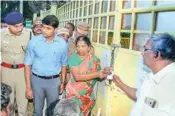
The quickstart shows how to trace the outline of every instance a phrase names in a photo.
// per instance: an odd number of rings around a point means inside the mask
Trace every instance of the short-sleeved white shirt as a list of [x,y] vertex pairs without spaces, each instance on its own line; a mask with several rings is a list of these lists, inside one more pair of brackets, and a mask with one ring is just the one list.
[[[175,75],[175,63],[171,63],[171,64],[167,66],[160,71],[154,75],[152,73],[147,76],[144,81],[140,89],[136,91],[138,92],[136,94],[137,98],[137,101],[134,107],[131,112],[131,116],[175,116]],[[155,101],[155,104],[153,108],[151,104]]]

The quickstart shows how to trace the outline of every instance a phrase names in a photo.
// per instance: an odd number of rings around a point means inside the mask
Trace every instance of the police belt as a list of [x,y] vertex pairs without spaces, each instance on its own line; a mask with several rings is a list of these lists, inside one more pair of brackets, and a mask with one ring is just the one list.
[[10,64],[3,62],[2,61],[1,66],[12,69],[17,69],[22,68],[26,65],[22,64]]
[[53,79],[59,77],[59,73],[58,75],[46,76],[41,76],[36,74],[32,72],[33,75],[40,78],[45,79]]

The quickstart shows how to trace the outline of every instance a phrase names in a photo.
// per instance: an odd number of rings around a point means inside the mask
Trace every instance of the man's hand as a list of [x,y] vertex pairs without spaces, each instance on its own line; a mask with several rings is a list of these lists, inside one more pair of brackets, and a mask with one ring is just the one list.
[[116,86],[120,87],[122,83],[122,82],[119,76],[118,75],[114,75],[113,78],[113,82],[114,82]]
[[62,94],[64,90],[64,83],[61,83],[60,88],[60,89],[59,93]]
[[30,88],[26,88],[26,97],[29,99],[33,99],[33,90]]
[[137,100],[136,93],[137,89],[130,87],[122,82],[119,76],[115,75],[113,77],[113,81],[115,84],[117,86],[123,91],[127,94],[128,97],[135,101]]

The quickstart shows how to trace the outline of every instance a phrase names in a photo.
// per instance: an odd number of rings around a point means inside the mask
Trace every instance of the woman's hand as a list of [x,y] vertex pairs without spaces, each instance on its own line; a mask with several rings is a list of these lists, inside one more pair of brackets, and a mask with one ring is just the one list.
[[99,78],[102,79],[106,78],[108,75],[107,73],[103,73],[103,71],[100,71],[99,74]]
[[108,74],[109,76],[112,72],[112,67],[106,67],[102,69],[102,71],[104,74]]
[[64,83],[61,83],[60,88],[59,94],[62,94],[64,90]]

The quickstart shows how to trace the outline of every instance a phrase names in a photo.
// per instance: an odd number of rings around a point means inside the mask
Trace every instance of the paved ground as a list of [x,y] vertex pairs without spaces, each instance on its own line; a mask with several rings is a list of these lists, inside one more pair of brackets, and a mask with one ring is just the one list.
[[[28,102],[27,115],[28,116],[33,116],[33,102]],[[17,105],[15,111],[15,116],[19,116],[18,115],[17,113],[18,113],[17,109]]]
[[28,116],[32,116],[33,112],[33,104],[34,103],[30,102],[29,101],[28,106],[27,112]]

